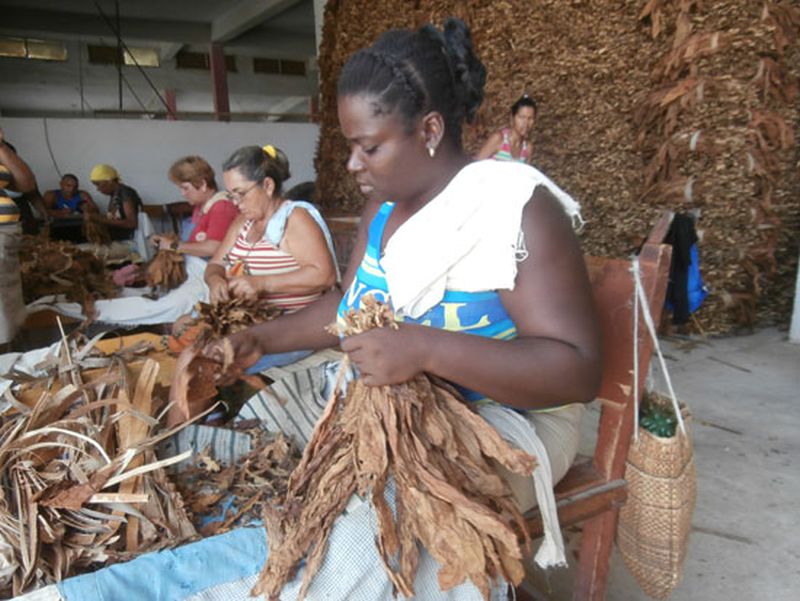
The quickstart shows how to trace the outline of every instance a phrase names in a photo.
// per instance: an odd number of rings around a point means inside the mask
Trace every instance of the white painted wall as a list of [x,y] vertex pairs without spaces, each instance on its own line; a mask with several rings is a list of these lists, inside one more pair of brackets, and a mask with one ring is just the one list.
[[78,176],[82,188],[90,192],[101,208],[105,207],[108,198],[96,191],[89,181],[90,169],[97,163],[110,163],[120,172],[123,181],[137,189],[145,204],[163,204],[181,199],[177,189],[167,178],[167,172],[172,162],[187,154],[197,154],[205,158],[216,171],[218,184],[222,187],[221,164],[238,147],[251,144],[272,144],[284,151],[289,159],[292,176],[286,185],[286,189],[298,183],[316,178],[313,162],[320,128],[316,124],[304,123],[166,121],[118,119],[74,119],[0,118],[0,124],[8,141],[14,144],[20,155],[33,169],[41,191],[56,188],[60,179],[47,145],[45,125],[54,159],[61,173],[71,172]]

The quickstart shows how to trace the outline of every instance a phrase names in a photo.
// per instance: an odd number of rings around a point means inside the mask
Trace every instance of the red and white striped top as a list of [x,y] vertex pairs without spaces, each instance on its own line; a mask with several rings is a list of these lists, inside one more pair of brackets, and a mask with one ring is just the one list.
[[[225,258],[229,273],[237,263],[243,263],[244,267],[243,273],[254,276],[278,275],[294,271],[301,267],[292,255],[281,250],[264,238],[254,243],[247,242],[247,235],[254,222],[248,220],[243,226],[234,245],[228,252]],[[275,305],[290,313],[298,310],[306,306],[321,296],[321,291],[311,294],[270,294],[267,298],[270,303]]]

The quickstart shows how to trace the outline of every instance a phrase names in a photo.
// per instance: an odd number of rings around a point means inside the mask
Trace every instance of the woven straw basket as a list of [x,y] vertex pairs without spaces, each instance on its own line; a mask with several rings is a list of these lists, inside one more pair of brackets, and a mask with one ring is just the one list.
[[[666,599],[681,580],[696,497],[696,474],[691,440],[688,428],[686,436],[678,429],[672,438],[661,438],[640,427],[637,440],[633,440],[628,454],[625,477],[628,483],[628,500],[620,510],[617,542],[625,563],[647,595],[657,599]],[[681,413],[688,418],[685,407]]]

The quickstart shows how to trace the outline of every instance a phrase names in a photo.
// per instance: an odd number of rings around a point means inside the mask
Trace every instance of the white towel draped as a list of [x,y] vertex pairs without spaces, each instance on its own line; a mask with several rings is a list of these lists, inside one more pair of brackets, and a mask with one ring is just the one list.
[[538,185],[545,185],[561,203],[573,222],[582,223],[577,202],[537,169],[520,163],[486,160],[472,163],[461,170],[442,192],[397,229],[387,244],[381,263],[385,272],[390,295],[396,312],[417,318],[441,300],[446,289],[473,292],[513,288],[517,271],[516,254],[523,209]]

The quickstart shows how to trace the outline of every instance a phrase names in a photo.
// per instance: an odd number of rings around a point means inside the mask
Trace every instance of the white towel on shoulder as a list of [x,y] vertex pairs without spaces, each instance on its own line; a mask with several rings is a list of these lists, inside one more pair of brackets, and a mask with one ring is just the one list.
[[381,264],[385,272],[390,296],[396,312],[417,318],[441,300],[446,289],[473,292],[503,289],[513,289],[517,271],[516,254],[523,208],[538,185],[545,185],[561,203],[572,220],[581,223],[578,203],[536,168],[519,163],[489,160],[473,162],[462,169],[441,193],[400,226],[387,243]]

